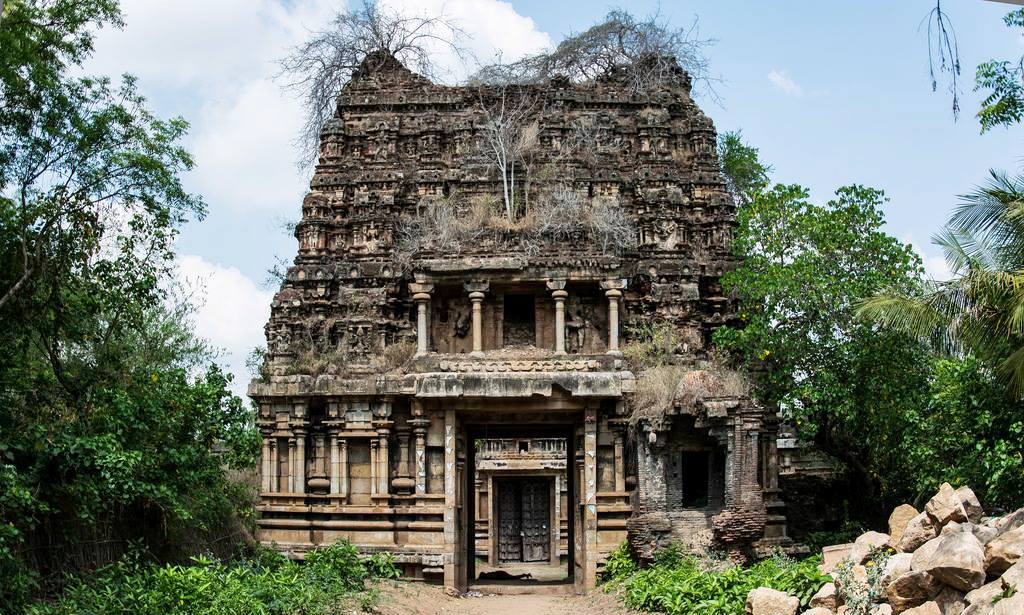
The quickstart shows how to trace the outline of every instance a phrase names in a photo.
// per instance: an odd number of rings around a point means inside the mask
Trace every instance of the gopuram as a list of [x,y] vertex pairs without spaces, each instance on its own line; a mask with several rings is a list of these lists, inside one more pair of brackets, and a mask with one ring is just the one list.
[[338,96],[335,114],[322,128],[319,158],[296,230],[300,251],[272,302],[263,375],[250,384],[262,437],[259,539],[293,556],[344,537],[364,552],[391,551],[406,576],[464,590],[482,580],[482,570],[509,568],[508,578],[528,581],[541,575],[516,572],[543,565],[575,592],[594,587],[604,557],[626,540],[642,558],[669,541],[720,549],[740,558],[786,542],[778,485],[776,416],[742,393],[704,385],[705,395],[668,394],[655,416],[635,414],[635,399],[652,397],[644,368],[629,350],[671,329],[671,362],[682,386],[715,378],[704,368],[712,331],[735,320],[736,302],[723,294],[719,278],[737,264],[729,249],[736,210],[718,165],[715,128],[690,97],[690,77],[679,68],[656,86],[640,92],[615,70],[585,85],[558,78],[530,85],[438,86],[385,54],[370,55]]

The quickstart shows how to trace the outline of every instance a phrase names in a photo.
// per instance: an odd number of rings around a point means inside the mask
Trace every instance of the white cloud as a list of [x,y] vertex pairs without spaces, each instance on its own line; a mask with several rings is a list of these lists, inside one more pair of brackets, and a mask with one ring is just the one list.
[[937,281],[945,281],[952,278],[952,274],[946,261],[942,255],[938,255],[930,254],[915,241],[912,235],[907,235],[902,238],[903,243],[909,244],[922,260],[926,275],[930,278]]
[[216,348],[222,350],[221,361],[234,376],[233,388],[237,394],[244,395],[249,379],[245,366],[245,360],[252,348],[265,344],[263,327],[270,315],[271,292],[263,290],[236,268],[212,263],[197,255],[183,255],[178,258],[178,277],[183,286],[192,292],[197,308],[195,318],[195,334],[207,340]]
[[[465,32],[463,44],[471,57],[483,63],[493,62],[499,54],[504,61],[513,61],[551,46],[553,42],[547,33],[539,31],[531,18],[518,14],[510,3],[494,0],[384,0],[384,4],[402,14],[411,16],[442,15],[455,26]],[[458,80],[468,76],[466,69],[449,49],[439,45],[435,59],[441,68],[447,70],[449,79]]]
[[788,95],[799,97],[803,95],[803,89],[788,75],[788,71],[773,68],[768,74],[767,77],[772,84],[778,89]]
[[195,121],[197,131],[190,144],[197,166],[190,178],[191,188],[204,196],[212,209],[226,208],[239,215],[249,215],[256,211],[273,212],[292,218],[298,218],[303,193],[307,188],[307,177],[296,168],[293,143],[302,123],[302,113],[298,104],[268,79],[257,79],[243,84],[232,96],[210,101],[203,105]]

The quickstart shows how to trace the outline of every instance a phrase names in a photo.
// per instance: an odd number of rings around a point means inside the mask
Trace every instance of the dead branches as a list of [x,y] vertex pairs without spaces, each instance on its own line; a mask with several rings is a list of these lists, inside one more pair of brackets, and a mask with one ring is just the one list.
[[297,142],[300,149],[302,165],[308,166],[316,162],[320,131],[324,123],[334,115],[337,96],[356,71],[362,68],[373,71],[380,64],[392,57],[411,69],[429,77],[436,77],[436,66],[432,58],[441,50],[451,50],[461,57],[463,32],[443,15],[406,16],[380,6],[373,0],[366,0],[361,4],[339,11],[326,29],[315,33],[309,41],[292,49],[289,55],[280,61],[280,76],[287,87],[300,93],[306,112],[305,122]]

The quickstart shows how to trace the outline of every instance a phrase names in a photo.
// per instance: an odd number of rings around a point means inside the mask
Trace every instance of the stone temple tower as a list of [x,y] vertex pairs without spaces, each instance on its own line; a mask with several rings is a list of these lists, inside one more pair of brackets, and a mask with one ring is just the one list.
[[[565,583],[579,591],[592,587],[604,556],[628,538],[641,556],[669,540],[749,551],[785,539],[778,503],[774,417],[743,395],[671,399],[659,421],[632,419],[631,399],[645,381],[621,353],[658,323],[671,327],[678,340],[675,361],[688,377],[698,377],[711,332],[734,318],[734,303],[721,292],[720,277],[736,264],[729,243],[735,211],[719,170],[714,126],[690,98],[690,79],[682,70],[650,91],[636,92],[614,71],[593,83],[575,84],[563,79],[516,87],[436,85],[384,53],[369,56],[337,98],[336,114],[322,129],[320,155],[296,230],[299,252],[273,302],[264,375],[249,385],[263,438],[259,527],[261,540],[299,558],[309,549],[344,537],[365,552],[392,551],[407,576],[464,588],[479,581],[478,557],[492,564],[541,561],[564,568]],[[489,139],[503,129],[518,139],[508,167],[495,166]],[[502,207],[509,190],[520,205],[511,216]]]

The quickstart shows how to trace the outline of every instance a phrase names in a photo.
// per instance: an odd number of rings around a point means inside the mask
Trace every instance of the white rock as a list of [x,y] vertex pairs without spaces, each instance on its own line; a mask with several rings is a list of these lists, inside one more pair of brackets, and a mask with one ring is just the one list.
[[992,615],[1019,615],[1024,614],[1024,591],[1019,591],[1011,597],[1001,599],[993,606]]
[[935,601],[929,601],[919,606],[903,611],[904,615],[943,615]]
[[894,611],[898,613],[910,608],[920,605],[936,596],[941,589],[941,584],[936,579],[926,572],[920,571],[911,571],[895,578],[886,588],[886,599],[892,606]]
[[829,582],[822,586],[810,600],[808,604],[812,607],[819,607],[827,609],[832,613],[838,608],[839,604],[836,587],[834,583]]
[[965,511],[968,520],[973,523],[979,523],[985,513],[976,495],[967,485],[956,488],[956,494],[960,501]]
[[975,536],[968,532],[956,532],[932,540],[921,547],[914,553],[911,565],[912,570],[927,572],[943,583],[965,592],[978,588],[986,581],[984,549]]
[[890,538],[888,534],[872,531],[863,534],[856,539],[848,557],[855,564],[863,564],[868,560],[872,551],[888,544]]
[[916,508],[908,504],[902,504],[893,510],[888,520],[888,526],[890,538],[889,545],[895,549],[898,545],[903,534],[910,520],[917,516],[919,513]]
[[799,599],[782,592],[766,587],[761,587],[751,591],[747,596],[745,608],[747,615],[796,615],[799,608]]
[[989,542],[985,547],[984,553],[986,568],[989,574],[996,575],[1002,574],[1018,561],[1024,554],[1024,525],[1001,534]]
[[921,512],[909,521],[896,547],[898,551],[905,552],[912,552],[916,550],[921,546],[938,535],[938,529],[933,518],[926,512]]
[[926,505],[925,509],[936,521],[940,528],[950,521],[964,522],[968,520],[966,511],[957,493],[949,483],[943,483],[937,492]]

